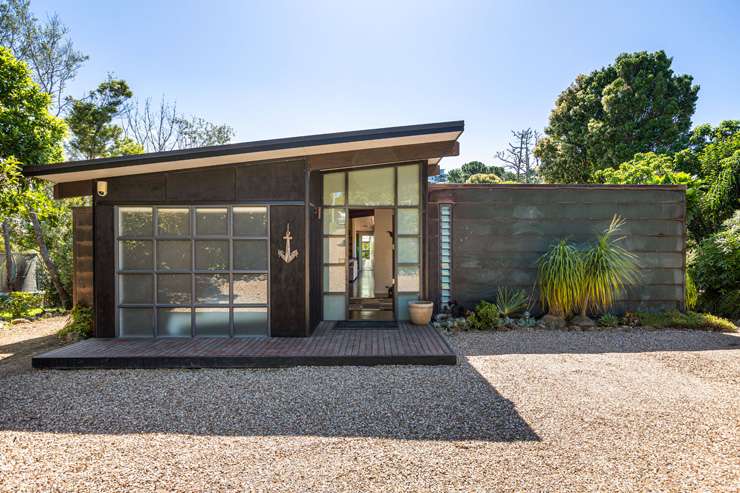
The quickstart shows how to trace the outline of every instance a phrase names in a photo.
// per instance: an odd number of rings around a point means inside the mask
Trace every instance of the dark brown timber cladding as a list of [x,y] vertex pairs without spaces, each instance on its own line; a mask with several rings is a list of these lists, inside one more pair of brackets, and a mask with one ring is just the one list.
[[114,235],[114,210],[113,206],[101,204],[93,207],[94,221],[94,278],[95,288],[94,292],[95,308],[95,337],[115,337],[115,288]]
[[[470,308],[482,299],[493,300],[498,287],[506,286],[531,290],[536,280],[537,260],[553,242],[565,237],[575,242],[589,242],[609,224],[614,214],[618,214],[626,220],[623,245],[639,257],[641,284],[628,288],[621,298],[615,310],[658,309],[683,308],[685,260],[685,190],[677,186],[621,186],[495,185],[491,186],[430,186],[428,219],[430,272],[438,271],[438,241],[431,241],[438,226],[437,203],[453,203],[452,240],[452,298]],[[438,303],[438,286],[431,286]]]
[[72,208],[73,228],[73,303],[92,307],[94,303],[93,296],[93,215],[91,207],[76,207]]
[[[303,206],[284,205],[270,207],[270,319],[271,335],[275,337],[297,337],[306,335],[305,292],[306,287],[304,281],[306,261],[305,240],[305,212]],[[278,250],[285,250],[285,235],[289,224],[291,236],[291,250],[298,250],[298,257],[288,263],[277,255]]]

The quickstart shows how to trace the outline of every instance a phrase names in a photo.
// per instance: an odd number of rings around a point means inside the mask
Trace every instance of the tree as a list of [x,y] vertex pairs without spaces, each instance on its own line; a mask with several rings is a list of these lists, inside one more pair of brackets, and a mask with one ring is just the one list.
[[51,96],[54,114],[58,117],[66,108],[65,94],[68,83],[75,78],[79,69],[89,57],[74,48],[69,36],[69,30],[60,20],[56,14],[51,15],[44,21],[40,21],[31,13],[29,0],[5,0],[0,3],[0,44],[9,48],[17,58],[28,63],[34,79],[40,86],[42,90]]
[[217,125],[198,117],[188,117],[178,112],[176,102],[169,103],[163,95],[157,108],[153,107],[151,98],[145,99],[143,103],[137,101],[129,106],[122,116],[124,132],[127,136],[137,142],[148,152],[156,152],[229,143],[234,134],[234,130],[229,125]]
[[124,136],[124,131],[122,127],[112,123],[114,118],[120,115],[125,109],[125,104],[133,95],[126,81],[118,79],[114,79],[109,76],[107,80],[100,84],[96,90],[92,91],[85,97],[81,99],[70,99],[71,103],[70,110],[67,120],[72,136],[67,145],[68,151],[73,158],[80,159],[91,159],[129,154],[135,154],[143,152],[142,146],[137,144],[130,138]]
[[502,179],[497,175],[493,173],[478,173],[470,176],[466,181],[467,184],[494,184],[501,183]]
[[488,166],[479,161],[472,161],[463,164],[460,168],[455,168],[449,171],[448,175],[447,175],[449,183],[466,183],[468,179],[473,175],[480,174],[494,174],[501,177],[505,171],[502,167],[492,166]]
[[511,176],[512,181],[524,183],[535,183],[537,180],[537,174],[540,163],[540,159],[534,154],[534,149],[541,136],[537,131],[529,128],[518,131],[511,130],[514,141],[509,143],[507,149],[496,153],[496,158],[505,163],[504,168],[508,169]]
[[676,75],[671,68],[672,60],[662,50],[653,53],[641,52],[618,55],[614,64],[585,75],[579,75],[573,84],[559,95],[545,131],[545,137],[538,142],[535,153],[542,161],[541,172],[546,181],[570,183],[588,182],[594,171],[616,166],[641,152],[674,153],[687,146],[689,138],[689,130],[697,99],[698,88],[690,75]]
[[[4,164],[3,193],[9,188],[15,190],[1,201],[6,256],[12,257],[11,245],[5,233],[8,229],[7,221],[13,214],[26,213],[33,224],[35,231],[40,232],[39,214],[43,215],[50,206],[49,196],[42,192],[42,186],[33,180],[20,179],[19,165],[29,163],[37,164],[58,161],[62,158],[62,141],[67,130],[63,121],[50,113],[51,98],[31,78],[27,66],[15,58],[7,48],[0,47],[0,159]],[[68,296],[42,238],[37,238],[42,259],[64,304],[68,305]]]

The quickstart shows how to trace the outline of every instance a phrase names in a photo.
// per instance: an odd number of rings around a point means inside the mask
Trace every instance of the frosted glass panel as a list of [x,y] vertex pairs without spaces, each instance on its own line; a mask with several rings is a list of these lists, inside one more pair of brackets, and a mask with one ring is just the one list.
[[196,303],[213,304],[229,303],[229,274],[208,274],[206,275],[195,275],[195,293]]
[[120,268],[126,270],[151,270],[153,267],[153,242],[148,240],[127,240],[119,242],[119,256]]
[[410,266],[404,265],[398,267],[398,288],[399,292],[415,292],[419,290],[419,266]]
[[196,235],[228,235],[228,209],[224,208],[198,208],[195,213],[196,221]]
[[267,270],[267,242],[264,240],[234,240],[234,270]]
[[267,207],[233,207],[233,232],[234,236],[252,236],[267,237]]
[[420,182],[419,169],[419,165],[398,166],[398,205],[419,205],[419,188]]
[[195,332],[196,336],[229,336],[229,308],[197,308],[195,311]]
[[119,311],[119,332],[121,337],[151,337],[154,335],[153,320],[153,309],[149,308],[121,308]]
[[176,236],[181,237],[190,235],[190,211],[186,208],[158,208],[157,227],[159,236]]
[[409,234],[414,235],[419,233],[419,213],[418,209],[398,209],[398,234]]
[[419,238],[399,237],[397,240],[398,244],[397,245],[398,250],[397,255],[397,263],[419,263]]
[[346,259],[346,242],[345,238],[328,237],[323,239],[323,263],[344,263]]
[[170,336],[191,337],[191,308],[160,308],[158,311],[158,336]]
[[121,236],[153,236],[153,230],[152,207],[123,207],[119,209],[119,230],[118,234]]
[[323,210],[323,233],[326,235],[344,235],[346,230],[346,213],[345,209],[335,209],[327,208]]
[[349,205],[394,205],[394,182],[395,168],[389,167],[387,168],[372,169],[353,171],[349,172]]
[[209,240],[205,241],[195,241],[195,255],[196,259],[195,264],[197,270],[225,270],[229,269],[229,242],[225,240]]
[[343,292],[346,290],[345,277],[345,265],[339,265],[337,266],[324,266],[323,290],[326,292]]
[[323,176],[323,205],[328,206],[340,206],[345,204],[345,192],[344,188],[345,184],[345,173],[334,173],[332,174],[327,174]]
[[396,315],[399,320],[405,321],[410,319],[408,307],[408,302],[418,300],[418,293],[409,294],[406,293],[402,294],[397,294],[397,300]]
[[157,276],[157,304],[190,304],[191,300],[191,274],[162,274]]
[[233,303],[238,304],[267,304],[267,274],[234,274],[233,289],[233,294],[234,298]]
[[346,317],[345,312],[345,295],[323,295],[323,320],[345,320]]
[[191,241],[187,240],[183,241],[173,240],[164,241],[160,240],[157,243],[157,261],[158,269],[163,270],[191,270]]
[[233,308],[234,326],[234,336],[268,336],[268,331],[267,308]]
[[127,274],[121,274],[119,277],[119,302],[122,304],[153,304],[154,299],[153,292],[153,276],[150,274],[143,275]]

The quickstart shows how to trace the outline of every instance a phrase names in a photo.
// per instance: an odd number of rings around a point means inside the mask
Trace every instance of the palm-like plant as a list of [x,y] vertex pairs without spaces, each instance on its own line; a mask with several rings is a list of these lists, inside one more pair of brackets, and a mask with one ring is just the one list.
[[638,265],[636,256],[618,244],[625,238],[618,234],[624,224],[624,220],[615,214],[610,225],[597,239],[596,243],[583,252],[582,256],[584,272],[583,287],[579,302],[580,314],[585,317],[588,310],[601,311],[607,311],[614,303],[616,298],[626,285],[633,284],[638,281]]
[[514,289],[506,287],[498,289],[496,296],[496,301],[495,305],[499,315],[508,318],[528,308],[528,298],[526,292],[521,289]]
[[562,240],[552,246],[538,261],[538,282],[540,290],[540,296],[543,306],[547,305],[550,314],[560,318],[564,318],[579,308],[579,302],[583,293],[584,275],[583,261],[577,248],[566,240]]

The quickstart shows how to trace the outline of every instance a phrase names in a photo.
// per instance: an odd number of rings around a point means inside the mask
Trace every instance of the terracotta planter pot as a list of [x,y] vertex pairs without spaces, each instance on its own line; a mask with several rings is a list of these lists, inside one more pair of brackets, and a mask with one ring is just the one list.
[[432,316],[434,303],[427,301],[412,301],[408,303],[411,322],[416,325],[426,325],[430,323]]

